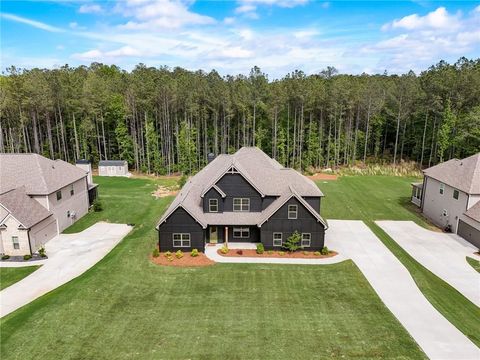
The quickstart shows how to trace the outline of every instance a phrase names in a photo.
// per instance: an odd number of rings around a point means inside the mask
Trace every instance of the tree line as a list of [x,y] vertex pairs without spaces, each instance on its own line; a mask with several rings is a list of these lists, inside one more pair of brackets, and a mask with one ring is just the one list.
[[190,71],[181,68],[151,67],[139,64],[130,73],[115,66],[93,63],[89,66],[71,67],[67,65],[54,69],[19,69],[13,66],[7,69],[0,78],[0,152],[33,152],[71,162],[81,158],[97,162],[103,159],[125,159],[133,170],[156,174],[193,173],[206,164],[208,153],[232,153],[243,146],[257,146],[284,165],[298,169],[334,168],[358,163],[381,162],[397,164],[405,160],[416,161],[420,167],[427,167],[454,157],[461,158],[480,151],[480,59],[472,60],[461,58],[454,65],[442,61],[417,75],[413,71],[401,75],[377,74],[345,75],[330,67],[312,76],[297,70],[273,81],[257,67],[252,68],[249,75],[221,76],[216,72]]

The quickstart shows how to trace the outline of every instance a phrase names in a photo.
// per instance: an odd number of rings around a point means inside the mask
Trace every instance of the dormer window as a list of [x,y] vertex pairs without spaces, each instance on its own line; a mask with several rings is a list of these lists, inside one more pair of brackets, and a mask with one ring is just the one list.
[[218,212],[218,199],[209,199],[209,212]]
[[288,219],[297,219],[298,215],[298,209],[297,205],[289,205],[288,208]]
[[233,201],[233,211],[236,212],[249,212],[250,210],[250,199],[248,198],[234,198]]

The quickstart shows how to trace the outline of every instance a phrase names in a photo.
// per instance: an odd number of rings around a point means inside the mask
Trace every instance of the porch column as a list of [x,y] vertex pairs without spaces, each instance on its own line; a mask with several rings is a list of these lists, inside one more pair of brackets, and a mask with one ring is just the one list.
[[228,248],[228,226],[225,226],[225,243]]

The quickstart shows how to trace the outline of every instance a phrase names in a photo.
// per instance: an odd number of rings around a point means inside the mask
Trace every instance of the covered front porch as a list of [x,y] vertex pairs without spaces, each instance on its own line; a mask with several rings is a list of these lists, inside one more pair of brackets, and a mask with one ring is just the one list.
[[211,244],[222,243],[256,243],[260,242],[260,231],[257,226],[247,225],[209,225],[206,230],[206,242]]

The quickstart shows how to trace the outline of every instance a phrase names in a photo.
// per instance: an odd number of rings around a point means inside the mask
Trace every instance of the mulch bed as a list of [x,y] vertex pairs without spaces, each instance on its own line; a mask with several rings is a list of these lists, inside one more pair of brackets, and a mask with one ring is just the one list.
[[316,180],[337,180],[338,176],[334,174],[316,173],[318,174],[315,174],[307,177],[315,181]]
[[173,259],[172,261],[168,260],[164,253],[160,253],[160,256],[156,258],[150,255],[150,259],[153,263],[157,265],[179,267],[200,267],[209,266],[215,264],[215,262],[206,257],[205,254],[201,253],[196,257],[190,256],[190,253],[184,253],[184,255],[181,259],[176,258],[174,253],[172,254]]
[[308,254],[304,254],[303,252],[299,251],[291,253],[287,252],[286,251],[284,255],[280,255],[277,250],[270,254],[266,251],[262,254],[257,254],[256,250],[252,249],[241,249],[243,250],[235,249],[229,249],[229,252],[226,254],[221,253],[220,248],[217,252],[219,255],[227,257],[250,257],[273,258],[301,258],[314,259],[329,258],[337,255],[338,253],[334,251],[330,251],[328,255],[316,255],[312,252],[308,252]]

